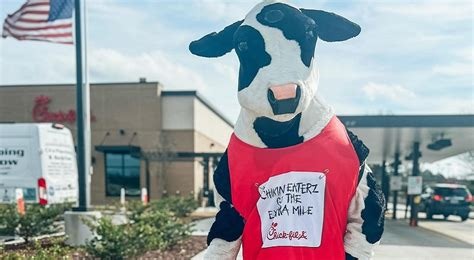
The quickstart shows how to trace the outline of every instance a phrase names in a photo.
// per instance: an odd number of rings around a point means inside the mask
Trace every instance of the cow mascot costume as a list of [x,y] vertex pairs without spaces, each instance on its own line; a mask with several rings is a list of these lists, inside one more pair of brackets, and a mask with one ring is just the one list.
[[241,110],[228,146],[214,174],[216,200],[220,209],[208,235],[208,248],[204,259],[235,259],[242,244],[243,259],[371,259],[374,245],[378,244],[383,232],[384,214],[384,199],[372,173],[365,163],[368,152],[367,147],[340,122],[331,108],[317,94],[319,76],[314,55],[317,40],[329,42],[345,41],[360,34],[360,27],[343,17],[320,10],[300,9],[278,1],[264,1],[253,8],[244,19],[192,42],[189,47],[193,54],[204,57],[219,57],[235,49],[240,62],[238,86],[238,98]]

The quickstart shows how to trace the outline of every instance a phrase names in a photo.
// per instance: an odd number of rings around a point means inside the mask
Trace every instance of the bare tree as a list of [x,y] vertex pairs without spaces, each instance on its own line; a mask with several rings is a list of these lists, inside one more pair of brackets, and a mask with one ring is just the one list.
[[158,183],[158,191],[161,192],[160,197],[165,190],[167,179],[167,170],[169,166],[172,162],[176,158],[175,145],[170,139],[166,132],[161,131],[158,137],[156,148],[152,150],[142,152],[142,158],[146,161],[147,181],[147,189],[150,189],[150,174],[149,164],[151,161],[158,162],[159,166],[159,170],[157,171]]
[[460,155],[459,156],[459,160],[463,162],[464,166],[471,172],[469,173],[474,173],[474,150],[467,152]]

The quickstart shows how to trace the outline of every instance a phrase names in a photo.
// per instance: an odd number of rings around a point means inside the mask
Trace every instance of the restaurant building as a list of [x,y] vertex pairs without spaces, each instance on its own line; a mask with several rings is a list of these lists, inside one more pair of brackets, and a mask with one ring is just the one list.
[[[108,203],[118,200],[121,188],[125,188],[127,196],[139,198],[141,188],[147,187],[150,199],[158,199],[165,195],[193,195],[197,199],[213,189],[212,170],[216,164],[220,154],[224,152],[233,128],[233,124],[195,91],[165,91],[160,83],[142,80],[134,83],[110,83],[90,84],[92,161],[93,173],[91,177],[91,204],[95,205]],[[71,130],[75,136],[76,129],[75,94],[75,84],[58,84],[56,85],[0,85],[0,123],[11,123],[54,122],[63,124]]]

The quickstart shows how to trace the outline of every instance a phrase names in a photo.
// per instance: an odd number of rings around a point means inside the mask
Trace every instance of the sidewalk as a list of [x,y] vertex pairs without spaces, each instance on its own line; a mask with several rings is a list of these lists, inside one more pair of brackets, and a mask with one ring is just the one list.
[[418,222],[418,226],[432,231],[437,232],[455,239],[460,240],[474,246],[474,220],[467,220],[466,223],[460,223],[456,221],[450,220],[451,216],[448,220],[440,220],[436,219],[429,221],[425,221],[423,220]]
[[[474,246],[474,212],[470,212],[470,219],[462,222],[459,216],[450,216],[446,219],[440,215],[436,215],[430,220],[426,219],[426,214],[421,211],[418,215],[418,226],[427,230],[433,231],[451,238],[462,241],[469,244]],[[398,204],[397,209],[397,220],[404,220],[404,215],[405,205]],[[392,204],[388,203],[388,209],[386,216],[386,220],[392,219]],[[410,211],[408,211],[407,218],[409,219],[410,215]]]
[[375,248],[375,254],[374,259],[428,259],[444,260],[465,259],[474,259],[474,250],[471,244],[446,236],[440,232],[434,231],[420,227],[410,227],[407,220],[395,220],[387,219],[385,224],[386,230],[382,238],[381,245]]
[[448,248],[432,247],[410,246],[388,245],[379,245],[375,250],[374,260],[470,260],[474,259],[474,253],[472,249],[460,248]]

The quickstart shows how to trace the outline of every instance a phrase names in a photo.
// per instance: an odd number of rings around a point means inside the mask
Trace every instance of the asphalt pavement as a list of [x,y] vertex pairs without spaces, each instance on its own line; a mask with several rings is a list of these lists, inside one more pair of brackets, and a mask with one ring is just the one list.
[[[420,226],[411,228],[406,220],[392,220],[388,219],[385,224],[385,231],[380,244],[375,250],[374,260],[385,260],[392,259],[429,260],[433,259],[440,260],[468,259],[470,260],[474,259],[474,249],[472,244],[463,241],[446,235],[441,232],[424,228]],[[460,222],[456,224],[464,224]]]

